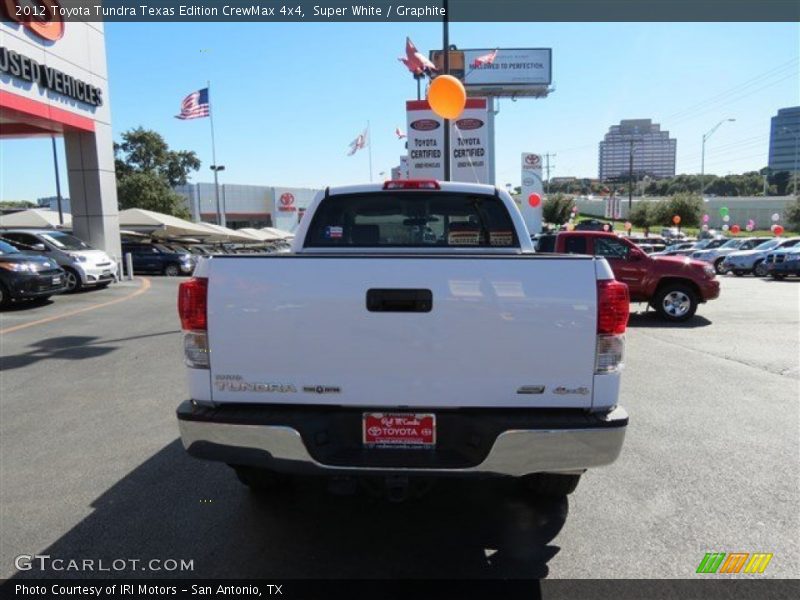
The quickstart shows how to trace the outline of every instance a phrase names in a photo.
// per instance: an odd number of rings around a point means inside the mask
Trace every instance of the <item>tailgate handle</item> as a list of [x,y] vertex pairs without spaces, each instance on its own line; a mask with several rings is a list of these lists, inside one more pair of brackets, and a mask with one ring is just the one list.
[[423,289],[368,289],[366,296],[366,306],[369,312],[410,312],[424,313],[432,311],[433,298],[431,290]]

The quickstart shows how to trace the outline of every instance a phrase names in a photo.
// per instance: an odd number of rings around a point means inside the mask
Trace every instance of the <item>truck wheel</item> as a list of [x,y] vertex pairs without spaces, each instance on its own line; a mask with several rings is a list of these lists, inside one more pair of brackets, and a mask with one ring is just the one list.
[[661,317],[667,321],[676,322],[682,322],[692,317],[695,313],[697,308],[698,302],[696,294],[689,286],[682,284],[677,283],[673,284],[666,284],[661,287],[655,296],[654,307]]
[[267,469],[249,466],[231,465],[240,481],[254,492],[271,492],[278,491],[287,487],[291,480],[290,476]]
[[715,270],[718,275],[724,275],[728,270],[723,266],[724,258],[724,257],[720,258],[719,258],[714,262],[714,266],[713,264]]
[[766,277],[768,273],[767,268],[767,264],[762,260],[756,263],[754,267],[753,272],[754,276],[759,277]]
[[539,496],[556,497],[561,497],[566,496],[574,492],[582,475],[568,474],[538,473],[522,477],[522,483],[525,489]]

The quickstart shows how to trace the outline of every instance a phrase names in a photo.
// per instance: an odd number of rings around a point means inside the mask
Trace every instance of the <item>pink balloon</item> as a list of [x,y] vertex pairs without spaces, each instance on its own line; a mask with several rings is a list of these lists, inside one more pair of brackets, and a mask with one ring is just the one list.
[[708,214],[704,214],[702,219],[704,223],[708,223],[710,219],[710,217]]

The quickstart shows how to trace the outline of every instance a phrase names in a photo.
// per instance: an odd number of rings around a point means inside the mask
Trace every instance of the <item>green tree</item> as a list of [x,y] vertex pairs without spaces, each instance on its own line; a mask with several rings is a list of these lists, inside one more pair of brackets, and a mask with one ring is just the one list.
[[676,214],[681,217],[680,225],[683,227],[695,227],[699,226],[703,205],[702,199],[699,195],[691,193],[679,193],[672,196],[669,200],[662,202],[657,213],[657,222],[662,225],[669,226],[673,225],[673,218]]
[[118,199],[120,209],[141,208],[185,218],[190,216],[182,197],[173,191],[174,186],[186,184],[190,173],[199,169],[201,163],[193,151],[171,151],[161,135],[154,131],[139,127],[122,133],[122,142],[114,144]]
[[544,222],[559,225],[565,223],[569,220],[573,206],[573,199],[559,193],[549,196],[544,202],[542,208]]
[[35,208],[38,206],[34,203],[29,201],[18,201],[4,200],[0,202],[0,208],[21,208],[25,209],[30,208]]
[[655,202],[639,201],[634,203],[628,219],[634,226],[648,229],[655,224],[655,213],[654,208]]
[[791,226],[794,231],[800,231],[800,196],[797,196],[794,201],[786,205],[784,211],[784,217],[787,223]]
[[170,187],[186,184],[191,171],[200,169],[201,163],[194,151],[175,151],[171,150],[162,136],[157,132],[139,127],[122,133],[122,142],[114,144],[115,161],[118,177],[137,172],[142,173],[156,173],[164,178]]
[[165,178],[154,172],[133,172],[118,179],[117,187],[119,209],[140,208],[158,212],[186,219],[190,218],[190,214],[185,205],[184,198],[171,189]]

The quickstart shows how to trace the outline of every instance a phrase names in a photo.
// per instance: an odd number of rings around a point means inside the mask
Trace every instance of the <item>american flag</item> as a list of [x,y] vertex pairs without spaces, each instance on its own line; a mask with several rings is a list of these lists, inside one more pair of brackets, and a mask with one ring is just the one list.
[[184,120],[206,117],[210,115],[209,100],[209,95],[208,88],[204,88],[187,95],[182,101],[180,114],[175,117],[179,119]]
[[492,65],[497,57],[498,50],[496,49],[492,52],[478,57],[473,61],[472,68],[478,68],[485,65]]
[[349,149],[347,155],[350,156],[354,155],[358,150],[365,148],[368,142],[367,135],[368,137],[368,132],[366,128],[362,133],[357,136],[350,144]]

